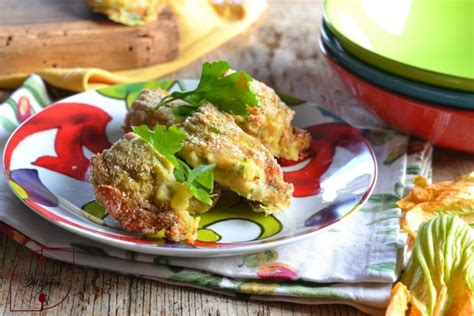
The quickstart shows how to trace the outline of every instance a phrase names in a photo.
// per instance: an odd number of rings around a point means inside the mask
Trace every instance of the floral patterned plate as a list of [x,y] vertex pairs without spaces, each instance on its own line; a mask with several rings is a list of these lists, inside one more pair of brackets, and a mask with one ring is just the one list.
[[121,126],[128,108],[142,89],[159,87],[174,90],[193,89],[198,82],[193,80],[174,81],[160,80],[141,83],[119,85],[95,91],[84,92],[67,98],[50,106],[28,119],[11,136],[4,151],[4,171],[11,188],[22,201],[38,214],[51,222],[80,235],[110,245],[138,252],[172,256],[220,256],[254,252],[298,241],[332,225],[360,207],[367,199],[373,190],[377,173],[375,158],[367,141],[358,131],[328,111],[292,98],[288,100],[296,111],[294,122],[297,126],[306,128],[312,135],[311,158],[297,163],[281,162],[286,180],[294,184],[295,190],[291,208],[280,214],[267,216],[254,212],[236,195],[226,191],[212,211],[201,215],[198,238],[194,245],[183,243],[166,243],[160,240],[150,240],[125,232],[117,224],[95,200],[93,190],[89,180],[89,157],[105,149],[123,136]]

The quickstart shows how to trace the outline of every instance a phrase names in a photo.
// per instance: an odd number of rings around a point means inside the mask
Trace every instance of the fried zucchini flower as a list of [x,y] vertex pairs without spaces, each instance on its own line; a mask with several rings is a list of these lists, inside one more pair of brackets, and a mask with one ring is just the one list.
[[[193,218],[189,213],[201,213],[209,210],[211,206],[201,202],[195,198],[187,185],[176,180],[173,171],[175,167],[167,158],[155,150],[151,145],[132,133],[127,133],[123,140],[118,141],[110,148],[97,155],[91,159],[91,175],[97,201],[103,204],[111,216],[118,221],[121,226],[128,231],[142,235],[151,235],[164,230],[164,239],[175,242],[182,240],[191,242],[195,239],[198,226],[198,219]],[[217,195],[213,194],[213,199],[217,201]]]
[[236,123],[247,133],[257,138],[269,149],[273,156],[288,160],[299,160],[304,158],[310,145],[311,139],[309,133],[304,130],[290,125],[295,113],[280,98],[274,90],[263,83],[254,79],[251,83],[251,89],[256,93],[260,106],[256,107],[249,107],[249,116],[234,116]]
[[158,13],[162,11],[166,5],[166,1],[162,0],[86,0],[93,10],[96,12],[105,14],[108,18],[116,22],[131,26],[142,25],[157,19]]
[[[232,115],[235,121],[240,128],[248,134],[256,138],[270,150],[271,154],[275,157],[290,160],[299,160],[305,157],[310,146],[311,138],[308,132],[302,129],[294,127],[290,125],[295,113],[280,98],[275,91],[261,82],[252,79],[250,83],[250,87],[255,94],[259,102],[259,106],[247,107],[248,115]],[[170,95],[167,91],[159,89],[153,91],[149,90],[145,90],[132,105],[125,122],[125,130],[130,131],[130,126],[145,124],[152,128],[154,124],[164,124],[164,120],[168,122],[178,123],[183,117],[175,115],[165,107],[156,108],[162,99]],[[178,100],[169,105],[176,107],[182,105]]]
[[187,136],[184,146],[179,155],[191,166],[214,163],[216,166],[213,171],[215,181],[249,200],[257,203],[255,209],[271,213],[282,211],[290,206],[293,188],[291,184],[284,182],[282,170],[267,148],[256,139],[243,132],[235,123],[232,117],[219,111],[213,105],[209,104],[200,108],[185,119],[181,125]]
[[219,111],[214,105],[208,104],[200,107],[187,117],[173,115],[173,107],[177,107],[180,103],[175,103],[168,107],[155,108],[162,98],[168,94],[163,90],[144,90],[133,104],[126,118],[124,128],[127,132],[132,126],[144,124],[151,128],[159,124],[170,126],[175,125],[183,128],[187,136],[182,150],[177,154],[193,167],[199,164],[216,163],[213,173],[216,182],[226,187],[251,201],[256,202],[255,209],[271,213],[285,210],[291,203],[293,188],[291,184],[284,182],[281,169],[271,153],[260,141],[246,133],[236,124],[233,116]]

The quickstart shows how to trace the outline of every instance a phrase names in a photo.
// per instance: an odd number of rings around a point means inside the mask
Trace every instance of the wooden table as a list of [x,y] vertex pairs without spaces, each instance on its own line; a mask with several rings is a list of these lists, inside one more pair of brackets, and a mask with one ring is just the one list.
[[[10,306],[7,299],[11,275],[18,258],[23,258],[22,266],[29,267],[10,284],[13,291],[23,291],[22,307],[38,298],[30,288],[40,285],[53,287],[55,295],[67,297],[60,305],[50,310],[48,314],[60,315],[71,314],[152,314],[169,315],[173,314],[194,315],[344,315],[364,315],[351,307],[339,305],[309,306],[275,302],[258,302],[227,297],[187,288],[162,284],[158,282],[86,268],[77,268],[74,282],[68,295],[67,291],[69,285],[64,276],[72,269],[70,265],[52,260],[41,263],[36,255],[0,233],[0,314],[10,314]],[[285,91],[321,105],[344,117],[347,112],[343,106],[351,98],[348,92],[328,66],[318,49],[318,40],[322,5],[321,1],[298,0],[270,0],[270,8],[265,18],[250,32],[235,39],[186,68],[169,76],[181,78],[194,78],[198,76],[202,61],[225,59],[236,69],[245,69],[258,79],[267,83],[279,90]],[[474,170],[474,156],[435,148],[433,166],[435,180],[449,179]]]

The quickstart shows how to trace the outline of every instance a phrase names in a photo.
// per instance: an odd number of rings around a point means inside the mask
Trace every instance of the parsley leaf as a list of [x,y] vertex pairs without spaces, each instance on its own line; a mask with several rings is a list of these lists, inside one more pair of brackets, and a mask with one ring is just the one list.
[[178,160],[178,165],[173,171],[173,173],[175,177],[178,182],[187,182],[188,177],[189,179],[189,174],[191,171],[190,167],[183,161],[179,159]]
[[214,182],[213,177],[212,170],[215,166],[215,164],[204,165],[200,165],[192,169],[184,162],[179,159],[179,166],[174,169],[173,173],[177,181],[182,182],[187,182],[189,189],[195,198],[202,202],[212,206],[213,202],[209,195],[212,194]]
[[213,163],[214,164],[204,165],[200,165],[192,169],[189,175],[188,179],[188,183],[193,186],[201,186],[202,188],[208,190],[210,194],[211,193],[213,189],[213,177],[211,171],[215,168],[215,164]]
[[190,186],[189,188],[194,197],[200,201],[206,204],[211,206],[213,204],[213,200],[210,198],[210,194],[207,191],[200,188],[196,186]]
[[[174,108],[173,113],[179,116],[185,116],[191,113],[206,102],[209,102],[217,106],[219,110],[237,115],[246,116],[248,115],[247,107],[251,107],[260,106],[256,95],[251,89],[250,84],[253,79],[247,72],[240,71],[224,76],[224,73],[230,69],[230,65],[225,60],[211,63],[204,63],[202,70],[200,81],[195,90],[184,92],[175,91],[168,96],[162,99],[158,106],[164,106],[175,100],[180,100],[185,101],[186,105]],[[182,107],[186,108],[179,110]]]
[[185,117],[190,115],[199,107],[184,105],[180,106],[171,108],[172,114],[178,117]]
[[213,175],[211,171],[215,166],[215,164],[210,164],[208,165],[201,165],[194,168],[190,171],[189,176],[187,181],[189,186],[189,188],[193,195],[195,197],[202,202],[212,206],[213,200],[209,197],[213,190],[213,186],[214,182],[213,179]]
[[154,147],[154,149],[167,158],[173,165],[177,167],[179,163],[175,155],[178,152],[182,149],[184,140],[186,136],[183,130],[175,126],[167,127],[163,125],[157,125],[153,133],[145,124],[140,126],[132,126],[132,129],[135,133],[148,142]]
[[189,189],[195,198],[204,203],[212,205],[213,201],[210,197],[213,191],[214,181],[212,171],[216,164],[200,165],[192,169],[183,161],[175,156],[183,147],[186,135],[181,128],[174,126],[168,127],[158,124],[152,132],[146,125],[132,126],[132,130],[140,137],[147,142],[151,144],[154,149],[161,154],[174,165],[173,174],[177,181],[183,183],[187,183]]

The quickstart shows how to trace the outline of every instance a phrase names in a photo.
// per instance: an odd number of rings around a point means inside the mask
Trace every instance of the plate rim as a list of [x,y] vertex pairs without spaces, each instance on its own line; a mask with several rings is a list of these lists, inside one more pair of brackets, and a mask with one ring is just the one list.
[[[2,153],[2,169],[4,174],[9,188],[19,200],[33,212],[49,222],[68,231],[91,240],[114,247],[140,253],[178,257],[222,257],[262,251],[282,246],[312,237],[316,234],[324,231],[333,225],[353,214],[365,204],[373,192],[375,188],[378,177],[378,171],[377,160],[372,147],[366,138],[353,126],[332,112],[313,103],[306,101],[300,105],[308,104],[312,105],[318,109],[322,109],[329,112],[337,117],[343,123],[349,126],[360,135],[362,140],[366,146],[372,159],[373,168],[373,172],[370,173],[371,179],[368,189],[354,207],[347,211],[344,215],[324,226],[312,231],[288,237],[282,237],[276,240],[266,242],[262,239],[259,244],[243,245],[238,245],[231,247],[225,247],[193,248],[176,248],[167,246],[159,245],[152,241],[147,242],[143,239],[130,237],[131,240],[136,239],[141,241],[141,243],[126,240],[119,238],[113,238],[104,233],[93,232],[90,228],[63,218],[59,219],[48,217],[45,213],[50,211],[35,203],[23,199],[13,187],[10,180],[12,180],[8,173],[5,163],[5,156],[11,140],[13,136],[17,132],[34,117],[44,111],[40,111],[31,116],[19,125],[9,136]],[[98,89],[77,93],[57,101],[46,107],[45,110],[50,109],[62,103],[68,102],[68,99],[75,97],[79,95],[93,92],[98,93]],[[183,81],[199,81],[196,79],[177,79]],[[126,85],[131,83],[123,83],[115,86]],[[247,242],[234,242],[237,244]],[[142,81],[145,82],[153,81],[155,80]]]

